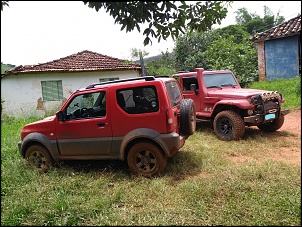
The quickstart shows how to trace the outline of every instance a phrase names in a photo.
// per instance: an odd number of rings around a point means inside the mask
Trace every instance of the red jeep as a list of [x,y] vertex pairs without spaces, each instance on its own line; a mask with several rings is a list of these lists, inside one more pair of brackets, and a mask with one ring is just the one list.
[[221,140],[237,140],[243,137],[245,133],[245,126],[256,126],[263,131],[272,132],[281,128],[284,122],[284,117],[290,110],[281,110],[281,104],[285,101],[280,93],[276,91],[271,91],[252,89],[245,89],[241,87],[232,71],[226,70],[207,71],[202,68],[196,68],[194,72],[183,72],[177,73],[173,76],[179,83],[184,97],[194,101],[196,110],[196,118],[199,120],[209,121],[213,122],[214,131]]
[[54,161],[65,160],[112,159],[127,160],[129,168],[134,174],[149,177],[161,175],[165,169],[167,157],[173,156],[184,144],[186,139],[195,132],[196,122],[195,105],[192,99],[184,100],[177,82],[174,78],[156,78],[148,76],[98,83],[76,91],[69,97],[55,116],[48,117],[42,120],[25,125],[21,133],[21,140],[18,144],[20,154],[33,166],[44,172],[48,171]]

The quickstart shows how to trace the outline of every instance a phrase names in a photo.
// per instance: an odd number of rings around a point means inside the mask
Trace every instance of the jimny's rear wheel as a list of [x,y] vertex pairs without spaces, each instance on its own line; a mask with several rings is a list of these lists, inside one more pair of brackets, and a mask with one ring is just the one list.
[[163,173],[166,166],[167,158],[160,149],[156,145],[149,142],[139,142],[131,147],[127,157],[127,161],[129,169],[136,175],[140,176],[149,177],[154,177],[159,176]]

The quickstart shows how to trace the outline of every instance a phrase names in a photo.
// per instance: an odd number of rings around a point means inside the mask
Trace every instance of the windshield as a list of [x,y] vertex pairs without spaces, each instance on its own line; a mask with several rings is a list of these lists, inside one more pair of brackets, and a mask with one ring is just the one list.
[[232,74],[230,73],[221,73],[217,74],[207,74],[203,75],[204,81],[207,89],[208,88],[214,87],[231,86],[236,86],[237,84]]

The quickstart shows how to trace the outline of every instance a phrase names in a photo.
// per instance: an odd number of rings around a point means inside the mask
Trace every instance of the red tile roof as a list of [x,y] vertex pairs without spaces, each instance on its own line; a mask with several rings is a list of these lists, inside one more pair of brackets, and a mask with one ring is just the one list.
[[301,15],[298,16],[280,24],[272,28],[261,33],[258,33],[254,35],[250,38],[251,41],[256,42],[260,41],[273,39],[296,35],[296,34],[300,34],[301,30]]
[[125,60],[122,60],[86,50],[82,51],[63,58],[44,63],[40,63],[36,65],[32,65],[18,66],[14,68],[10,69],[5,72],[6,75],[10,74],[29,73],[52,72],[72,72],[95,71],[123,70],[141,70],[141,65],[132,63]]

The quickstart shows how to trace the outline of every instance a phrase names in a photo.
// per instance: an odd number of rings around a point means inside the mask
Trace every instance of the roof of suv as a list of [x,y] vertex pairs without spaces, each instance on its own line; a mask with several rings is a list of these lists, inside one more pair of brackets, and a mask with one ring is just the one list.
[[158,80],[164,81],[173,80],[173,78],[163,77],[157,78],[153,76],[147,76],[143,77],[139,77],[123,79],[111,81],[96,83],[89,85],[85,88],[78,89],[78,91],[82,91],[87,90],[93,88],[102,87],[107,86],[105,87],[111,86],[109,87],[115,86],[119,86],[121,83],[126,84],[132,84],[132,86],[135,81],[136,85],[138,83],[144,83],[147,81],[160,81]]

